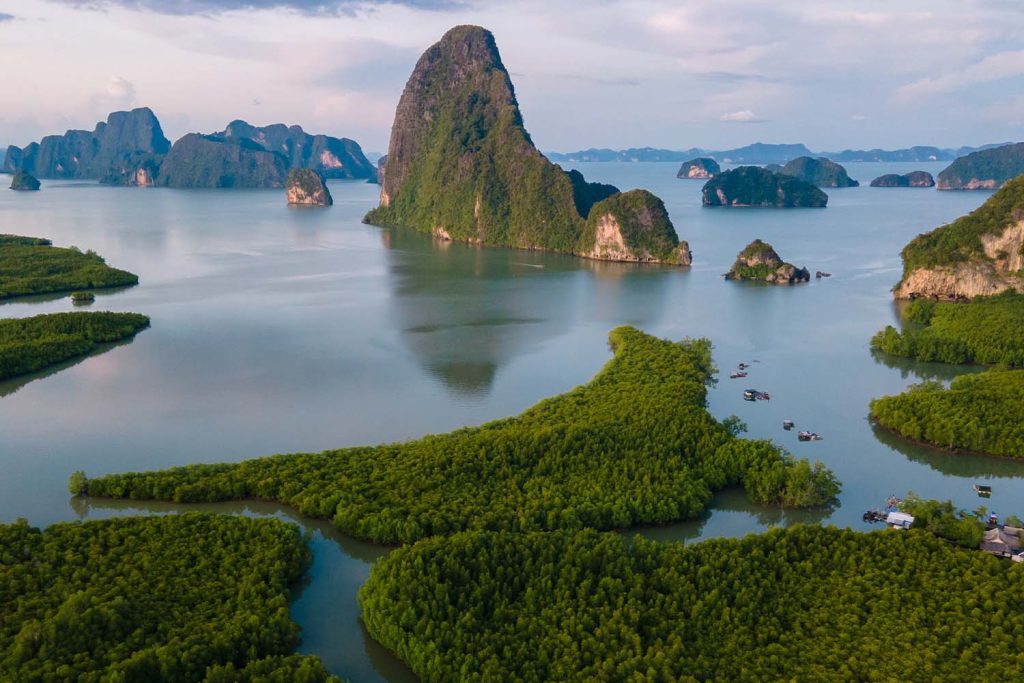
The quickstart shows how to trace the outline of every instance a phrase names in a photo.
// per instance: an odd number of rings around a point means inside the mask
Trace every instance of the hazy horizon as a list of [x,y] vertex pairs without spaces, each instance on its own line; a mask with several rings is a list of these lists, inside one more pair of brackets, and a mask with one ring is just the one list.
[[731,149],[756,142],[803,143],[814,151],[933,146],[953,148],[1024,139],[1024,6],[1004,0],[909,0],[896,7],[872,0],[851,11],[791,0],[682,5],[664,0],[599,0],[582,9],[567,0],[362,2],[349,0],[0,0],[0,55],[7,64],[7,85],[0,93],[0,145],[20,145],[71,129],[90,129],[112,111],[148,105],[172,141],[189,132],[211,133],[240,118],[255,125],[298,124],[308,131],[353,138],[368,152],[385,152],[395,106],[418,56],[454,24],[477,23],[493,31],[513,81],[528,130],[540,150],[566,152],[589,148]]

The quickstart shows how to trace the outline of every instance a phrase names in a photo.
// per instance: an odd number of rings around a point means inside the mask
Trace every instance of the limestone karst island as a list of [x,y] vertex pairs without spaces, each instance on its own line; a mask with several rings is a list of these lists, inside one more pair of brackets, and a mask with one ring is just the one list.
[[0,540],[0,683],[822,682],[1007,682],[1024,680],[1024,139],[1019,9],[1013,2],[747,3],[377,0],[15,0],[0,4],[0,56],[8,66],[0,93]]

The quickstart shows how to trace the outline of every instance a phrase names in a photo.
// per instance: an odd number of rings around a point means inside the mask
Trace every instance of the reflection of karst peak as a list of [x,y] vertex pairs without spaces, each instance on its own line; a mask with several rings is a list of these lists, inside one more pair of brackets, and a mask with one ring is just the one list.
[[[393,286],[393,314],[405,342],[426,371],[442,380],[448,388],[459,395],[480,396],[488,392],[501,368],[516,357],[561,334],[580,319],[599,322],[605,328],[627,323],[642,327],[659,319],[666,305],[670,278],[681,272],[676,269],[590,261],[549,253],[485,248],[442,241],[410,230],[397,228],[382,230]],[[566,279],[574,279],[581,286],[567,286]]]

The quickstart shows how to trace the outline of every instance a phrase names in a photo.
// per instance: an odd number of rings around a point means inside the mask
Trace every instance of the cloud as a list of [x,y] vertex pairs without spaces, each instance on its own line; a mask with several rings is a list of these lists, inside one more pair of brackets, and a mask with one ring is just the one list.
[[719,121],[742,123],[761,123],[767,121],[759,117],[752,111],[748,109],[739,110],[739,111],[724,113],[719,117]]
[[900,87],[897,92],[901,97],[910,98],[931,96],[959,90],[977,84],[991,82],[1024,75],[1024,49],[993,54],[963,68],[946,72],[934,77],[926,77]]
[[207,15],[236,11],[282,9],[287,9],[306,14],[354,14],[362,10],[381,5],[400,5],[429,10],[433,9],[440,10],[463,6],[461,0],[54,0],[81,9],[97,9],[111,5],[169,15]]
[[4,22],[14,20],[16,17],[13,15],[8,13],[0,12],[0,22]]
[[92,98],[93,109],[99,113],[129,109],[136,102],[136,88],[130,81],[118,76],[111,76],[107,82],[102,92]]
[[850,114],[850,120],[852,121],[859,122],[868,120],[868,116],[864,114]]

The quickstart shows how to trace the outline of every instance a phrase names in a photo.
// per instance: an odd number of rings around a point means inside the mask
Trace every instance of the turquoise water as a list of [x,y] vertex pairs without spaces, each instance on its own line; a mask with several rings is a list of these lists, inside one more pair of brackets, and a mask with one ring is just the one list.
[[[177,508],[68,500],[67,474],[81,468],[90,475],[405,439],[517,413],[538,400],[587,381],[609,357],[607,331],[628,323],[663,337],[708,336],[722,374],[708,401],[715,416],[740,415],[754,437],[771,438],[800,456],[819,458],[836,471],[844,486],[840,507],[832,512],[795,514],[750,506],[739,492],[723,493],[706,519],[643,531],[654,538],[683,540],[737,535],[799,520],[862,527],[861,512],[907,490],[976,508],[971,483],[985,480],[995,491],[987,506],[1002,514],[1024,511],[1024,464],[973,456],[957,456],[910,445],[872,429],[866,418],[870,398],[899,391],[923,377],[949,378],[967,369],[876,359],[867,347],[871,334],[897,319],[888,289],[900,278],[899,250],[911,237],[974,209],[988,194],[863,187],[830,191],[829,208],[822,210],[703,209],[700,205],[700,182],[675,179],[676,164],[576,164],[589,179],[652,190],[664,199],[678,231],[695,252],[692,270],[597,263],[557,255],[441,244],[408,231],[385,231],[359,222],[376,200],[377,186],[332,181],[334,208],[289,209],[278,191],[189,191],[111,188],[84,183],[48,182],[39,194],[0,192],[0,231],[49,237],[57,244],[89,248],[142,277],[139,287],[98,295],[92,310],[138,311],[152,317],[152,326],[133,339],[60,369],[0,384],[0,522],[25,517],[34,524]],[[303,651],[321,655],[332,670],[354,681],[401,681],[411,678],[399,663],[366,638],[358,622],[355,594],[374,561],[388,550],[354,541],[273,505],[212,505],[222,511],[281,515],[312,530],[315,558],[310,581],[298,594],[292,612],[304,629]],[[756,236],[771,242],[786,260],[834,276],[793,287],[771,287],[722,281],[737,252]],[[72,309],[68,298],[40,297],[0,305],[3,318]],[[885,172],[940,171],[943,164],[849,164],[847,170],[864,184]],[[780,426],[784,418],[825,437],[821,442],[800,443]],[[771,392],[771,402],[744,403],[740,392],[749,386]],[[753,363],[747,380],[729,380],[728,371],[741,361]]]

